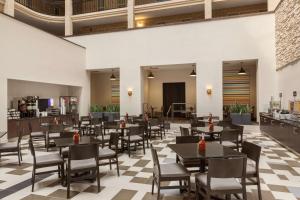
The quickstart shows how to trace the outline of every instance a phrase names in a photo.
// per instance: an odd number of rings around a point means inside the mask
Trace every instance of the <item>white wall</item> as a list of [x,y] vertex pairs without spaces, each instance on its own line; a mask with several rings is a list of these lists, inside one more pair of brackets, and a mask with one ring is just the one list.
[[[288,104],[290,100],[294,101],[293,95],[293,91],[297,91],[297,100],[300,100],[300,81],[299,77],[300,73],[300,59],[299,61],[293,64],[291,64],[282,69],[277,72],[278,74],[278,91],[283,93],[282,104],[282,105],[284,109],[288,109],[289,108]],[[279,100],[278,94],[277,94],[273,97],[278,100]]]
[[32,81],[81,87],[81,91],[76,91],[80,98],[80,114],[87,114],[90,100],[90,82],[89,73],[86,72],[85,67],[85,49],[62,39],[46,33],[2,14],[0,14],[0,37],[1,41],[0,46],[0,65],[1,69],[0,78],[0,111],[1,115],[0,120],[0,130],[7,130],[7,122],[6,115],[8,106],[7,103],[7,97],[8,93],[7,88],[7,80],[11,79]]
[[[149,28],[127,31],[72,37],[67,38],[87,48],[87,69],[111,68],[115,67],[120,68],[120,94],[121,114],[127,112],[130,114],[140,114],[143,100],[142,91],[142,77],[140,71],[140,66],[149,66],[175,64],[190,63],[196,63],[197,69],[197,114],[202,115],[211,112],[215,115],[222,116],[222,61],[230,60],[258,59],[257,85],[258,91],[258,111],[266,111],[270,97],[276,93],[275,49],[275,18],[273,13],[260,15],[227,19],[168,26]],[[206,87],[210,85],[213,89],[212,97],[206,94]],[[128,87],[134,88],[134,95],[128,98],[127,91]]]

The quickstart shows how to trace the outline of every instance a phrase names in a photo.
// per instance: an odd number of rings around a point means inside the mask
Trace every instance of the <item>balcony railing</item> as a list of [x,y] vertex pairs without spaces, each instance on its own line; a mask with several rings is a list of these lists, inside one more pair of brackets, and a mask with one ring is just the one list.
[[110,10],[114,9],[127,7],[127,0],[73,0],[73,13],[74,15],[88,13],[101,11]]
[[135,5],[141,5],[155,3],[167,1],[171,1],[169,0],[135,0]]
[[64,0],[17,0],[15,1],[30,9],[40,13],[49,15],[54,16],[64,16],[65,12],[65,4]]

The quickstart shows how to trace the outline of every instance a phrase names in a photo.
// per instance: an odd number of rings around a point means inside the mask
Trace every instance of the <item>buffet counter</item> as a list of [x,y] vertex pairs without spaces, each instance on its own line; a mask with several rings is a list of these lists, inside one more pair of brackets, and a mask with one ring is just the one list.
[[42,129],[40,125],[42,123],[51,123],[53,122],[55,117],[59,120],[60,120],[67,123],[68,124],[72,124],[72,119],[75,119],[77,122],[79,119],[79,115],[77,114],[72,114],[68,115],[61,115],[55,116],[39,117],[29,118],[13,119],[9,119],[8,122],[8,133],[7,137],[10,138],[18,137],[18,128],[17,124],[20,123],[20,127],[24,128],[24,131],[23,136],[28,135],[29,135],[30,131],[29,133],[28,123],[30,122],[32,126],[33,132],[40,131],[42,131]]
[[278,141],[284,146],[285,146],[298,153],[300,153],[300,121],[284,120],[280,119],[276,119],[271,115],[267,113],[260,113],[260,130],[266,133]]

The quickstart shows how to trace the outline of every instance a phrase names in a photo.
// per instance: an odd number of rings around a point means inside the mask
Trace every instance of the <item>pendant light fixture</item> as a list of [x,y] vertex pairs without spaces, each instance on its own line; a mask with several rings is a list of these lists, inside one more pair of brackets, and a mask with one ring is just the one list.
[[113,69],[112,71],[112,75],[110,77],[111,82],[112,81],[116,80],[116,78],[113,72]]
[[196,77],[195,66],[195,64],[192,65],[193,69],[192,72],[190,74],[191,77]]
[[155,78],[152,72],[153,71],[150,71],[147,77],[149,79],[154,79]]
[[241,62],[241,68],[239,72],[238,71],[238,75],[246,75],[247,74],[243,67],[243,62]]
[[190,74],[191,77],[196,77],[196,73],[194,69],[193,69],[191,73]]

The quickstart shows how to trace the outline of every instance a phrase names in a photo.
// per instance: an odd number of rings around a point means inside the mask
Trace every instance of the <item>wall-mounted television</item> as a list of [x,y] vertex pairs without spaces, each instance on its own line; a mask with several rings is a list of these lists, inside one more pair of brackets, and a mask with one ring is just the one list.
[[47,110],[47,108],[51,107],[52,105],[53,107],[53,99],[51,98],[49,99],[39,99],[38,102],[38,107],[40,112],[43,112]]

